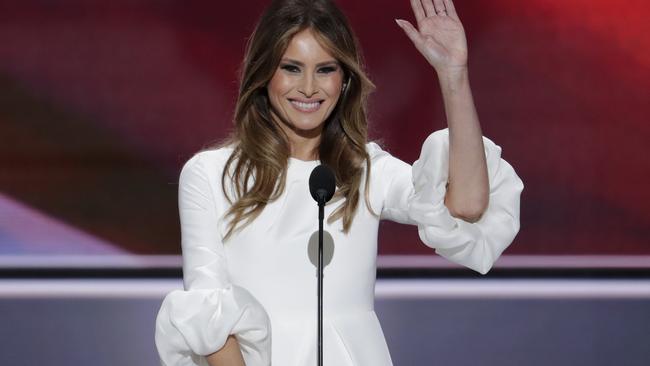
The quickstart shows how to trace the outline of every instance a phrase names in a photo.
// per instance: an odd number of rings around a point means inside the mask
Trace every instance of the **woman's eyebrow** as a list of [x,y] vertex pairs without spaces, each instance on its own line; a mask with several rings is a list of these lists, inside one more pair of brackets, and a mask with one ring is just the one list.
[[[306,65],[303,62],[296,60],[285,58],[283,58],[281,61],[290,63],[303,67]],[[316,64],[317,67],[325,66],[326,65],[330,65],[335,64],[333,65],[338,65],[338,61],[334,60],[329,60],[331,61],[327,61]]]

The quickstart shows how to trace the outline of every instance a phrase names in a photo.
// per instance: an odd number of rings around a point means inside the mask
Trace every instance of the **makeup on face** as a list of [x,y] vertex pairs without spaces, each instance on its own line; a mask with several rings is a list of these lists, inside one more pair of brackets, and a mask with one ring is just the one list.
[[275,73],[267,87],[268,94],[273,113],[277,116],[279,124],[290,134],[313,137],[318,137],[325,121],[329,116],[336,105],[341,92],[343,73],[339,62],[322,47],[316,39],[309,28],[294,35],[287,48]]

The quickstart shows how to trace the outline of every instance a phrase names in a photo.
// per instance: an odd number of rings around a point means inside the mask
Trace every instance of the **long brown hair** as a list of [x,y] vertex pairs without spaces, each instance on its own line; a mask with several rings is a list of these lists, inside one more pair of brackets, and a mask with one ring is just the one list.
[[[319,160],[334,171],[338,188],[333,200],[345,198],[344,202],[327,218],[330,223],[342,217],[344,232],[348,232],[357,209],[364,164],[367,172],[365,183],[365,200],[369,210],[374,214],[369,203],[368,192],[371,163],[366,149],[367,135],[366,101],[375,86],[364,73],[358,43],[345,17],[331,0],[278,0],[272,2],[261,17],[248,42],[242,68],[239,92],[234,115],[235,129],[231,135],[221,146],[232,146],[234,150],[227,161],[222,176],[223,192],[232,205],[225,214],[231,219],[225,239],[229,237],[234,231],[247,225],[257,217],[266,205],[279,197],[285,189],[288,160],[290,156],[290,146],[286,134],[272,117],[266,86],[273,76],[290,41],[295,34],[307,28],[311,29],[317,40],[341,65],[347,86],[341,95],[335,108],[325,122],[319,146]],[[230,196],[225,184],[228,179],[232,182],[234,200]]]

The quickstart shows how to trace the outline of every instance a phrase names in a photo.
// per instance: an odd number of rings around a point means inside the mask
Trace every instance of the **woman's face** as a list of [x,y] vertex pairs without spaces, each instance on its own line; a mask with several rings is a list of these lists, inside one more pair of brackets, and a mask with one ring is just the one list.
[[337,60],[328,53],[318,42],[310,29],[306,29],[293,36],[267,88],[273,115],[290,137],[297,135],[307,138],[319,137],[324,123],[336,105],[342,89],[343,72]]

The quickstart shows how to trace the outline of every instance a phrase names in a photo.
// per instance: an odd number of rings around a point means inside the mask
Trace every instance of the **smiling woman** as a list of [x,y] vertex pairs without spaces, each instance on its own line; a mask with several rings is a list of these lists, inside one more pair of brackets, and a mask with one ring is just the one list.
[[392,366],[391,358],[374,306],[378,230],[380,218],[417,226],[422,242],[444,257],[485,275],[519,230],[519,198],[523,185],[511,166],[500,157],[500,147],[481,135],[468,83],[464,33],[451,1],[411,1],[420,30],[405,21],[398,22],[439,76],[450,128],[434,132],[424,143],[419,161],[410,166],[367,140],[366,99],[374,87],[364,73],[355,37],[341,11],[329,0],[274,0],[260,20],[247,46],[235,116],[235,132],[223,144],[196,154],[184,165],[179,181],[179,205],[182,235],[184,290],[173,291],[165,297],[156,322],[156,343],[163,365],[282,366],[312,365],[316,363],[316,279],[308,248],[318,224],[318,212],[307,187],[311,171],[322,162],[335,172],[336,190],[333,199],[326,205],[324,229],[331,241],[331,258],[324,271],[323,331],[324,365],[357,365]]
[[344,87],[343,80],[343,72],[337,60],[324,49],[315,37],[312,29],[308,28],[294,35],[287,48],[279,66],[267,87],[273,117],[280,122],[280,125],[290,142],[292,156],[302,160],[312,160],[318,157],[318,148],[324,123],[331,114],[336,105]]
[[314,1],[289,0],[273,2],[260,19],[249,41],[244,60],[239,95],[235,112],[235,133],[217,148],[231,147],[235,150],[230,155],[222,174],[222,187],[226,187],[226,181],[232,179],[233,192],[224,192],[233,202],[225,214],[230,219],[226,238],[255,220],[269,201],[277,199],[285,189],[287,165],[291,158],[305,161],[318,160],[332,168],[335,173],[338,187],[334,199],[344,199],[342,204],[328,219],[330,223],[341,218],[345,232],[349,230],[359,203],[360,190],[364,169],[370,172],[371,160],[365,147],[367,140],[366,101],[374,86],[365,74],[356,38],[340,10],[330,1]]

